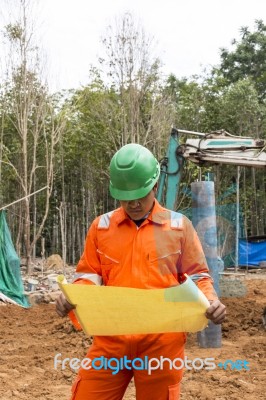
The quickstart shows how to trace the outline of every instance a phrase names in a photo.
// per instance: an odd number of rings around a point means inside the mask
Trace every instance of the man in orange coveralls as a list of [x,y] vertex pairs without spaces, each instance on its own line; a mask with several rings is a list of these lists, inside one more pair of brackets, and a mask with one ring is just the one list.
[[[88,233],[83,254],[77,266],[74,282],[78,284],[91,284],[148,289],[167,288],[181,283],[184,272],[189,275],[210,301],[210,306],[206,312],[207,318],[220,325],[225,317],[225,307],[218,299],[214,290],[200,242],[190,221],[184,215],[163,208],[155,198],[160,170],[159,163],[149,150],[139,144],[129,144],[124,146],[113,156],[110,166],[110,194],[120,201],[121,207],[98,217],[93,222]],[[169,362],[164,362],[163,368],[154,370],[149,375],[147,369],[133,368],[125,368],[113,375],[113,370],[102,368],[81,369],[72,388],[72,400],[121,400],[130,381],[134,377],[137,400],[179,400],[182,369],[171,369]],[[103,356],[107,359],[114,357],[118,359],[126,356],[128,360],[163,357],[171,360],[184,358],[185,333],[165,333],[161,334],[106,336],[95,336],[91,346],[86,357],[92,360]],[[73,308],[61,293],[57,300],[56,309],[60,316],[66,316]]]

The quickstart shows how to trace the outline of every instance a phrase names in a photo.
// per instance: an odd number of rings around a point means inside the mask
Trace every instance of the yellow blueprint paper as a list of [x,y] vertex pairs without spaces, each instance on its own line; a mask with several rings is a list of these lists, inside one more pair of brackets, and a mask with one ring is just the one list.
[[84,331],[90,335],[109,335],[142,334],[173,332],[196,332],[204,329],[207,325],[208,321],[204,314],[209,305],[208,300],[189,277],[181,285],[165,289],[140,289],[121,287],[90,285],[72,284],[64,283],[64,276],[59,276],[58,281],[59,285],[65,296],[70,303],[76,305],[75,313]]

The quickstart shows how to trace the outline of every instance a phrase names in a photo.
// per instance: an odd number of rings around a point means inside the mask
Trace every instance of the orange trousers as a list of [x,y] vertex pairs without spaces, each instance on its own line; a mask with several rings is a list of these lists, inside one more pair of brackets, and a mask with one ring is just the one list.
[[[98,359],[95,363],[96,367],[89,369],[80,369],[72,388],[72,395],[71,400],[121,400],[131,379],[134,378],[137,400],[178,400],[180,393],[180,384],[184,370],[179,369],[182,363],[178,361],[173,364],[177,367],[171,369],[171,361],[175,359],[184,359],[185,334],[181,333],[166,333],[168,334],[144,335],[131,335],[100,337],[95,337],[86,357],[91,360]],[[144,360],[145,356],[150,360],[153,358],[159,359],[163,356],[162,368],[154,368],[159,365],[155,360],[151,365],[155,370],[139,369],[137,360],[134,368],[130,369],[125,368],[114,371],[114,368],[100,368],[100,363],[99,358],[103,357],[107,359],[114,358],[119,359],[125,357],[129,360],[140,359]]]

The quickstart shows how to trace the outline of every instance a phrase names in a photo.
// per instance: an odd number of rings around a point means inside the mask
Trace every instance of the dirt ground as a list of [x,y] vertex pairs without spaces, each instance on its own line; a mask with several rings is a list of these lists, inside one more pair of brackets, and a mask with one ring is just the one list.
[[[76,357],[83,358],[92,340],[82,332],[76,332],[68,320],[59,318],[56,314],[54,304],[40,304],[26,310],[14,305],[0,305],[1,330],[0,375],[0,400],[18,399],[29,400],[35,399],[42,400],[69,400],[71,384],[76,374],[68,368],[63,371],[54,369],[54,355],[61,352],[63,357]],[[248,361],[250,370],[233,371],[229,368],[225,370],[220,368],[209,371],[205,370],[186,370],[182,383],[181,400],[191,400],[195,399],[208,400],[250,399],[248,400],[266,399],[266,332],[263,327],[261,315],[266,304],[266,274],[260,276],[256,274],[244,280],[249,290],[245,298],[228,298],[222,299],[228,308],[228,316],[226,321],[223,325],[222,349],[203,349],[198,347],[195,334],[189,335],[186,348],[186,354],[190,360],[197,357],[214,357],[216,361],[235,360],[239,359]],[[131,400],[135,399],[134,385],[131,383],[124,397],[125,400]],[[153,398],[156,400],[156,392]]]

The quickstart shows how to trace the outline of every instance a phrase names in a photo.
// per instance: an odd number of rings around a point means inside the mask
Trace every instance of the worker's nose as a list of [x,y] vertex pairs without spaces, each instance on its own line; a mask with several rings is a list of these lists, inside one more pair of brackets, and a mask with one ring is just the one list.
[[132,200],[128,202],[128,204],[130,207],[131,208],[135,208],[139,207],[140,204],[138,200]]

